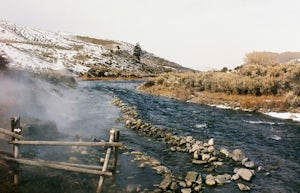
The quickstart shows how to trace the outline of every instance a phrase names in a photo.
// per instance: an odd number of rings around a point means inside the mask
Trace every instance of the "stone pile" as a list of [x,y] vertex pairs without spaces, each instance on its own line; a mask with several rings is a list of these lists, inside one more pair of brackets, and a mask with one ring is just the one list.
[[[159,184],[159,189],[154,192],[165,192],[167,191],[174,192],[180,189],[182,193],[195,192],[201,192],[204,185],[209,186],[213,186],[217,185],[219,186],[230,183],[233,181],[237,181],[237,186],[241,191],[250,190],[250,187],[242,183],[243,181],[250,182],[255,175],[255,165],[253,161],[246,157],[245,153],[241,149],[236,149],[232,152],[230,152],[224,148],[217,150],[215,146],[215,141],[213,137],[207,141],[196,140],[193,136],[178,136],[174,130],[168,130],[164,128],[157,127],[150,123],[146,123],[142,120],[138,118],[139,114],[136,108],[124,104],[118,97],[112,103],[120,107],[123,113],[123,118],[126,124],[126,127],[135,130],[142,135],[160,139],[171,146],[170,151],[184,152],[190,155],[192,164],[202,165],[209,169],[207,174],[201,174],[195,171],[191,171],[186,174],[185,180],[180,180],[180,178],[175,178],[170,170],[165,166],[160,165],[158,161],[154,160],[140,152],[138,153],[131,153],[136,155],[135,161],[140,161],[141,163],[138,167],[143,167],[148,164],[158,173],[164,175],[163,181]],[[237,167],[233,169],[231,174],[226,173],[222,174],[213,175],[218,167],[222,167],[225,162],[231,163]]]

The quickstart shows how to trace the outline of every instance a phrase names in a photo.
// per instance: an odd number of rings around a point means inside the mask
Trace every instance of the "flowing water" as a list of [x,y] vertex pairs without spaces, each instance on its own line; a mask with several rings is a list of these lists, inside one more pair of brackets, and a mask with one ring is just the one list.
[[[60,132],[66,134],[65,140],[76,139],[89,140],[108,140],[109,129],[113,127],[119,128],[121,133],[120,140],[130,149],[142,152],[157,159],[165,166],[171,169],[174,174],[184,178],[187,171],[197,171],[201,173],[205,171],[203,166],[193,165],[188,154],[169,151],[170,147],[159,140],[139,135],[133,130],[126,128],[121,118],[122,114],[120,108],[111,104],[114,96],[118,96],[123,102],[131,106],[135,106],[139,113],[140,118],[157,126],[175,130],[180,136],[191,136],[202,141],[213,137],[217,148],[224,147],[231,151],[237,148],[242,149],[250,159],[254,160],[255,164],[264,168],[263,172],[258,172],[250,184],[253,188],[250,192],[265,193],[300,193],[300,123],[289,120],[275,119],[259,113],[252,113],[234,110],[227,110],[201,105],[182,102],[176,100],[146,95],[134,89],[141,83],[137,81],[97,81],[89,82],[79,82],[78,97],[67,102],[73,104],[73,111],[65,116],[66,122],[62,124],[57,123]],[[99,176],[72,173],[27,166],[21,166],[21,184],[12,192],[82,192],[95,192]],[[121,150],[119,157],[118,171],[114,179],[107,179],[103,192],[126,192],[130,185],[139,184],[145,189],[154,190],[154,184],[159,184],[164,176],[154,173],[150,167],[138,168],[138,162],[132,162],[133,156],[124,154],[128,150]],[[33,150],[29,148],[23,149],[24,155],[41,158],[66,161],[72,159],[84,163],[97,163],[99,155],[103,156],[103,152],[94,148],[86,149],[55,148],[55,151],[47,147]],[[202,192],[240,192],[235,182],[222,186],[210,187],[205,186]],[[224,172],[233,172],[224,167]]]

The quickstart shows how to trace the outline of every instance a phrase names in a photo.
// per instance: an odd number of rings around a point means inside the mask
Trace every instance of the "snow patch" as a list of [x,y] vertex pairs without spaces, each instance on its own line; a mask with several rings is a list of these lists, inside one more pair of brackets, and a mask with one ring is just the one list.
[[272,117],[283,119],[289,119],[300,122],[300,113],[293,113],[285,112],[281,113],[273,112],[269,112],[264,114],[268,115]]
[[209,106],[215,107],[221,109],[234,109],[230,107],[225,105],[216,105],[213,104]]
[[49,69],[56,70],[60,70],[64,69],[64,66],[61,61],[58,61],[54,63],[50,63],[35,57],[34,57],[28,53],[21,51],[13,47],[5,45],[6,44],[0,43],[0,46],[2,50],[4,50],[6,55],[8,55],[11,60],[10,66],[20,68],[25,68],[33,70],[34,72]]

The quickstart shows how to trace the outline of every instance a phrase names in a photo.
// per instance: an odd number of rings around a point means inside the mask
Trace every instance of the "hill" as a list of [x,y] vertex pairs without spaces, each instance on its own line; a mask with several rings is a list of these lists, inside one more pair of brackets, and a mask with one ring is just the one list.
[[121,41],[97,39],[95,38],[76,35],[70,33],[54,32],[30,28],[20,25],[13,24],[5,21],[0,21],[0,55],[8,60],[10,68],[25,69],[38,73],[49,71],[57,71],[67,73],[78,77],[83,76],[91,78],[108,77],[133,77],[154,76],[166,72],[184,71],[186,69],[177,64],[158,57],[153,54],[143,50],[141,60],[137,61],[133,54],[134,45]]

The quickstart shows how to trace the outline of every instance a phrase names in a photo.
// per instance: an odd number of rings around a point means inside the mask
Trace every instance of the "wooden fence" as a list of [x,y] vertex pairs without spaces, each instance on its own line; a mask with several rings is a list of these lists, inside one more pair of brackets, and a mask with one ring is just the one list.
[[[97,188],[97,193],[101,193],[102,186],[104,181],[104,176],[112,176],[116,169],[118,157],[118,148],[122,146],[122,143],[119,142],[120,133],[118,129],[112,128],[110,132],[109,142],[86,142],[64,141],[28,141],[22,140],[23,136],[21,135],[22,129],[20,125],[20,117],[15,117],[10,119],[11,127],[11,131],[4,129],[0,128],[0,133],[10,136],[11,138],[9,142],[13,147],[13,158],[6,155],[0,155],[0,158],[5,160],[12,161],[22,164],[52,168],[62,170],[92,174],[100,175]],[[70,163],[64,162],[53,162],[42,160],[27,159],[19,157],[19,149],[20,145],[36,145],[59,146],[81,146],[98,147],[107,148],[107,149],[103,165],[101,166],[90,165]],[[14,184],[19,184],[19,175],[15,173],[14,178]],[[110,156],[113,151],[113,163],[110,169],[109,164]]]

